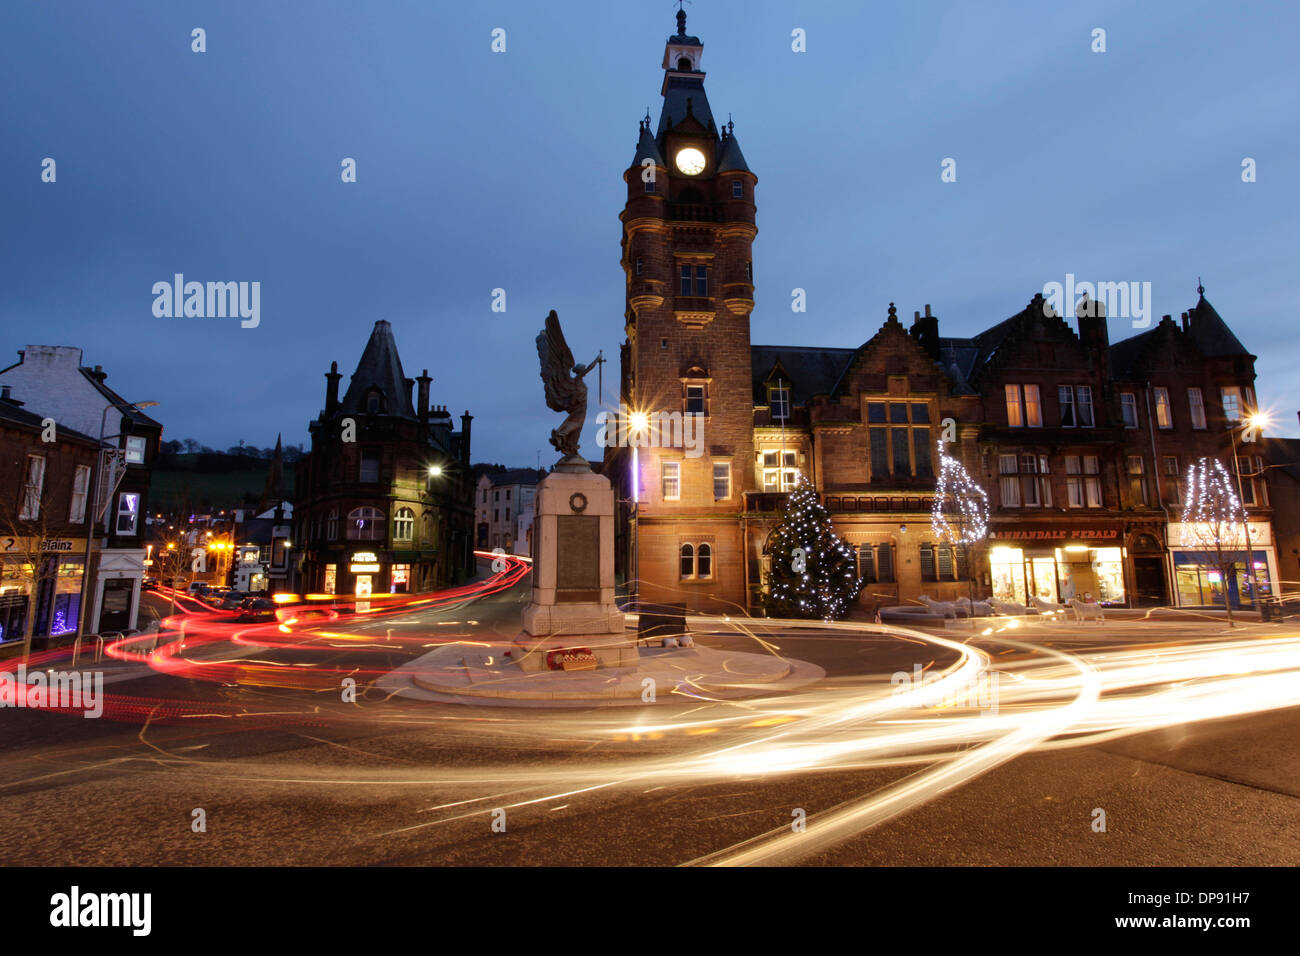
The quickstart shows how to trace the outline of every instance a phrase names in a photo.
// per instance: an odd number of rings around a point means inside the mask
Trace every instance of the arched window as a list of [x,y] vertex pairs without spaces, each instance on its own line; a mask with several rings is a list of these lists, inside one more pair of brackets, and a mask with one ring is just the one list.
[[433,540],[433,513],[426,509],[421,516],[421,544],[427,546],[431,544]]
[[711,578],[711,546],[706,543],[701,543],[698,548],[697,559],[697,576],[700,578]]
[[349,514],[346,535],[347,539],[364,541],[379,540],[383,539],[385,516],[383,512],[370,506],[364,506],[352,510]]
[[680,72],[692,72],[692,63],[689,57],[682,56],[677,60],[677,70]]
[[414,533],[414,512],[409,508],[402,507],[396,513],[394,523],[394,539],[398,541],[411,541]]
[[680,553],[680,574],[681,578],[686,579],[694,577],[695,572],[694,549],[691,544],[687,543],[681,546]]

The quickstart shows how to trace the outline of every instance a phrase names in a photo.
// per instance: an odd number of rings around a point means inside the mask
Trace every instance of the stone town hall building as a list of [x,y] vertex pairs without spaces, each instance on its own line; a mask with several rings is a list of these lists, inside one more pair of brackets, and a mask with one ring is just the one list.
[[[863,608],[967,593],[967,557],[936,542],[929,527],[944,419],[954,420],[946,450],[990,493],[990,539],[972,553],[976,592],[1018,599],[1085,597],[1119,605],[1249,603],[1254,600],[1243,577],[1225,583],[1178,522],[1187,466],[1202,454],[1231,464],[1229,425],[1254,408],[1254,360],[1202,294],[1178,323],[1169,316],[1142,334],[1111,344],[1105,317],[1057,318],[1037,294],[1024,309],[969,338],[943,337],[928,305],[906,328],[892,304],[870,341],[847,348],[754,345],[750,340],[757,183],[730,124],[718,124],[705,93],[700,40],[685,33],[685,13],[678,12],[678,32],[667,40],[659,124],[643,120],[627,181],[621,254],[626,280],[626,341],[622,350],[622,400],[630,411],[703,415],[703,442],[694,450],[673,446],[669,435],[654,435],[646,448],[607,448],[604,468],[629,504],[620,527],[619,559],[645,602],[679,602],[700,610],[757,609],[771,558],[765,547],[787,492],[800,473],[813,481],[840,534],[858,553]],[[1278,575],[1261,459],[1247,443],[1240,460],[1258,581],[1263,589]]]

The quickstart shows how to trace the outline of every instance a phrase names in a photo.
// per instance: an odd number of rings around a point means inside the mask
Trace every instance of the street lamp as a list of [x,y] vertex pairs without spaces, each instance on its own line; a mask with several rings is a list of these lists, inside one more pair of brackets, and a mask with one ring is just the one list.
[[639,557],[637,536],[639,515],[640,474],[639,467],[639,450],[641,437],[647,434],[649,427],[649,415],[644,411],[632,411],[628,417],[629,432],[632,437],[632,463],[630,512],[631,522],[631,580],[629,590],[629,597],[634,605],[639,602]]
[[[76,638],[81,638],[85,632],[85,623],[90,611],[88,598],[93,592],[91,585],[91,545],[94,537],[99,486],[102,476],[102,464],[104,453],[104,444],[106,437],[121,438],[122,434],[111,436],[105,436],[107,412],[111,409],[125,410],[130,408],[139,409],[157,406],[161,403],[154,401],[134,402],[110,402],[103,409],[97,449],[97,454],[92,477],[89,519],[86,534],[87,538],[83,564],[82,581]],[[105,511],[103,517],[106,545],[107,537],[107,512],[109,503],[106,494]]]
[[[1264,428],[1272,424],[1268,413],[1257,410],[1241,420],[1227,422],[1227,429],[1230,435],[1234,472],[1238,488],[1239,500],[1243,502],[1243,524],[1246,550],[1245,561],[1246,581],[1250,589],[1252,602],[1258,606],[1259,599],[1254,572],[1254,564],[1249,525],[1249,516],[1244,507],[1244,490],[1239,465],[1236,443],[1236,428],[1244,420],[1244,427],[1252,433],[1249,441],[1255,441]],[[1225,581],[1225,605],[1228,600]]]

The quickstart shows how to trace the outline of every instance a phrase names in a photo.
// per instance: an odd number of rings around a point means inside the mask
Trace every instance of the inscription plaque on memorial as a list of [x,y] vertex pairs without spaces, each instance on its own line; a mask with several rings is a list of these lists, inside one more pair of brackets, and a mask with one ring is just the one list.
[[[557,557],[556,579],[557,601],[590,601],[599,599],[600,579],[600,520],[597,516],[577,515],[558,515],[557,520]],[[593,591],[597,597],[590,597]]]

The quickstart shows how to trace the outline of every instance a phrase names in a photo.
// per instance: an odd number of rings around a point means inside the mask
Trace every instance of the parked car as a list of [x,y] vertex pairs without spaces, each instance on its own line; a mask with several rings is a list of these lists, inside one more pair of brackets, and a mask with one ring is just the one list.
[[189,583],[188,592],[193,596],[199,596],[207,592],[211,588],[208,584],[198,581]]
[[142,586],[142,590],[145,591],[157,590],[161,584],[157,578],[149,577],[143,578]]
[[236,620],[242,622],[272,621],[276,619],[276,610],[278,605],[270,599],[257,597],[250,597],[241,602]]
[[230,590],[225,590],[214,597],[210,603],[219,610],[235,610],[240,608],[243,603],[248,597],[246,593]]

